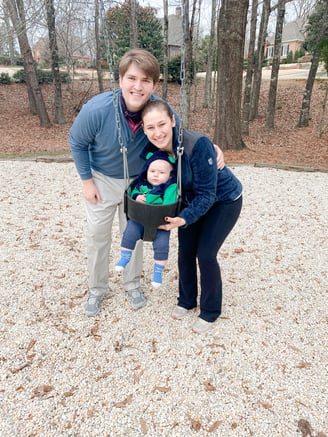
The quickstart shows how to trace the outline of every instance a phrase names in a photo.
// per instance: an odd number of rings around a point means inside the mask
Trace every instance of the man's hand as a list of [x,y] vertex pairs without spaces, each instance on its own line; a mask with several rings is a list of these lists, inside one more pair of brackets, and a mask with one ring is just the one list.
[[221,170],[224,168],[225,164],[224,159],[224,155],[222,151],[218,146],[214,144],[214,148],[217,155],[217,167],[220,171]]
[[94,183],[92,177],[91,179],[85,180],[82,181],[83,185],[83,195],[86,200],[91,203],[95,204],[102,201],[101,197]]

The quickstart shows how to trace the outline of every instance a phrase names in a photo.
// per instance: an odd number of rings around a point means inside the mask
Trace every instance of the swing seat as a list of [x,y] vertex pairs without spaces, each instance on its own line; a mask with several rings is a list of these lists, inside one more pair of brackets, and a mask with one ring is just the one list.
[[154,241],[158,226],[166,223],[165,216],[174,217],[179,213],[181,203],[179,199],[175,203],[164,205],[155,205],[138,202],[131,198],[130,195],[137,181],[138,180],[133,181],[125,192],[124,197],[124,211],[127,217],[128,218],[140,223],[144,226],[144,232],[143,241]]

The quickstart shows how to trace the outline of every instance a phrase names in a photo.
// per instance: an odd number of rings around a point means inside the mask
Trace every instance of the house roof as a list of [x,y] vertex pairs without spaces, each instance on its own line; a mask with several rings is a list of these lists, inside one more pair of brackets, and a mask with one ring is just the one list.
[[[282,43],[285,43],[293,41],[299,41],[303,42],[305,39],[305,27],[306,21],[304,18],[300,18],[292,22],[290,22],[284,25],[282,35]],[[270,44],[274,44],[275,35],[268,37],[268,42],[269,40]]]

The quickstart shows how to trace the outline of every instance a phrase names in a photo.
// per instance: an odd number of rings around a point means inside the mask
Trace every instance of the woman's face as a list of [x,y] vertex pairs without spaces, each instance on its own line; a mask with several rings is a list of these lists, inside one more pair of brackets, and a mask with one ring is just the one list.
[[159,149],[165,151],[169,153],[172,152],[173,127],[175,126],[175,118],[171,119],[165,110],[154,108],[145,114],[143,118],[143,126],[144,132],[150,142],[154,145]]

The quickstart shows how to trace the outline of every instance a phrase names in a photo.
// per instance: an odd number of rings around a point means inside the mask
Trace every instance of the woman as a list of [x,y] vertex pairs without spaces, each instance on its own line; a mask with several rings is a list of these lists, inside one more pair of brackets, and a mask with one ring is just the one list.
[[[199,264],[201,289],[200,300],[200,314],[192,328],[195,333],[203,333],[212,328],[214,323],[221,313],[222,301],[222,285],[220,269],[217,259],[217,253],[238,219],[242,205],[242,186],[240,182],[227,167],[217,171],[216,164],[216,154],[212,143],[206,136],[201,133],[184,129],[183,134],[182,146],[184,150],[181,163],[182,189],[182,209],[178,217],[166,217],[167,224],[160,227],[168,231],[178,227],[179,253],[178,257],[179,277],[179,291],[178,304],[171,313],[173,318],[179,320],[185,317],[191,309],[197,307],[197,259]],[[166,102],[157,100],[147,103],[142,112],[143,129],[150,143],[145,149],[145,153],[156,148],[165,151],[176,158],[178,145],[178,134],[175,127],[176,123],[172,111]]]

